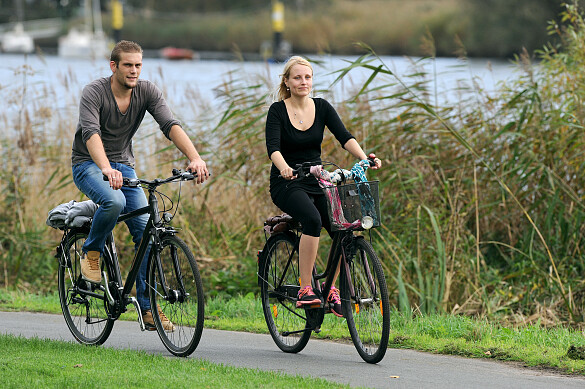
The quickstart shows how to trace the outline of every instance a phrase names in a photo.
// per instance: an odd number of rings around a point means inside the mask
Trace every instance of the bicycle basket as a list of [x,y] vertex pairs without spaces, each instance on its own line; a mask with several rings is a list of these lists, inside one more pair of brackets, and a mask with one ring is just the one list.
[[[332,230],[336,231],[350,229],[363,229],[363,225],[368,221],[373,222],[372,228],[380,226],[381,222],[378,187],[379,181],[367,181],[365,182],[347,184],[323,188],[327,201],[328,214]],[[367,217],[372,218],[369,221]]]

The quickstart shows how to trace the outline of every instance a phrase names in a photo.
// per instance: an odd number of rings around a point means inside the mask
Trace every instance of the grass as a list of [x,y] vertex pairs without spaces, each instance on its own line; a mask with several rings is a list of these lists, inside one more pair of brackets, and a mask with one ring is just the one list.
[[[395,311],[391,317],[391,333],[389,347],[419,350],[434,353],[468,357],[521,362],[527,366],[550,369],[564,373],[585,375],[585,358],[577,356],[582,354],[585,349],[585,339],[581,331],[561,326],[550,328],[546,328],[537,324],[518,328],[507,327],[484,320],[458,315],[435,314],[419,315],[405,315]],[[210,299],[206,304],[206,316],[205,327],[214,329],[263,333],[267,332],[260,301],[251,294],[228,299],[220,297]],[[44,312],[60,314],[58,295],[40,296],[21,292],[0,289],[0,310]],[[320,334],[313,334],[314,338],[350,342],[349,334],[344,320],[327,315]],[[135,312],[129,312],[122,316],[122,320],[136,320]],[[572,346],[582,353],[567,353]]]
[[[306,378],[252,369],[237,368],[211,363],[203,360],[170,358],[139,352],[97,347],[81,347],[75,343],[35,339],[28,339],[0,334],[0,348],[3,352],[0,356],[0,381],[4,388],[111,388],[145,387],[160,388],[164,387],[181,388],[303,388],[309,387],[326,388],[340,388],[348,386],[319,379]],[[136,374],[137,370],[145,370],[148,374]]]

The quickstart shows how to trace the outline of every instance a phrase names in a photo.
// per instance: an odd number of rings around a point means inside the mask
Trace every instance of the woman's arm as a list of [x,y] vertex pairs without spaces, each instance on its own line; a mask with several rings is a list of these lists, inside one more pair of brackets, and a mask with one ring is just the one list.
[[274,151],[270,156],[270,158],[279,171],[282,177],[288,180],[296,178],[296,176],[293,176],[293,170],[288,164],[285,160],[280,151]]

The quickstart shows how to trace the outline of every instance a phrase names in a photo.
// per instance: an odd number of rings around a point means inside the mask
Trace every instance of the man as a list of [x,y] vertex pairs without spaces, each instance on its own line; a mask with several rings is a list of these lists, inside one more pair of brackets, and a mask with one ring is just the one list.
[[[189,160],[187,169],[197,174],[197,183],[203,183],[209,175],[206,165],[188,136],[173,116],[160,90],[151,82],[139,79],[142,66],[142,49],[136,42],[120,41],[111,51],[110,66],[113,75],[93,81],[83,89],[80,104],[80,114],[72,149],[72,166],[74,182],[79,189],[99,206],[94,216],[89,235],[82,249],[81,270],[83,278],[89,282],[100,283],[101,279],[99,260],[107,237],[113,229],[119,215],[148,205],[144,191],[140,188],[122,187],[122,177],[136,178],[132,140],[147,111],[154,117],[163,132]],[[143,314],[146,329],[155,330],[154,323],[146,286],[146,269],[149,255],[145,255],[136,282],[137,300]],[[126,222],[137,249],[148,219],[148,214],[130,219]],[[165,330],[174,331],[174,326],[157,306]],[[104,182],[103,176],[109,180]]]

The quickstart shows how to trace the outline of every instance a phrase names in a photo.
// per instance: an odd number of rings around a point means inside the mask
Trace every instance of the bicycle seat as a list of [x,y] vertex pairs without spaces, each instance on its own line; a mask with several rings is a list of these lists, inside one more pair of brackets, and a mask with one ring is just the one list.
[[264,230],[269,234],[291,230],[298,229],[300,228],[300,223],[291,216],[285,213],[281,214],[283,215],[272,216],[266,219],[264,223]]

